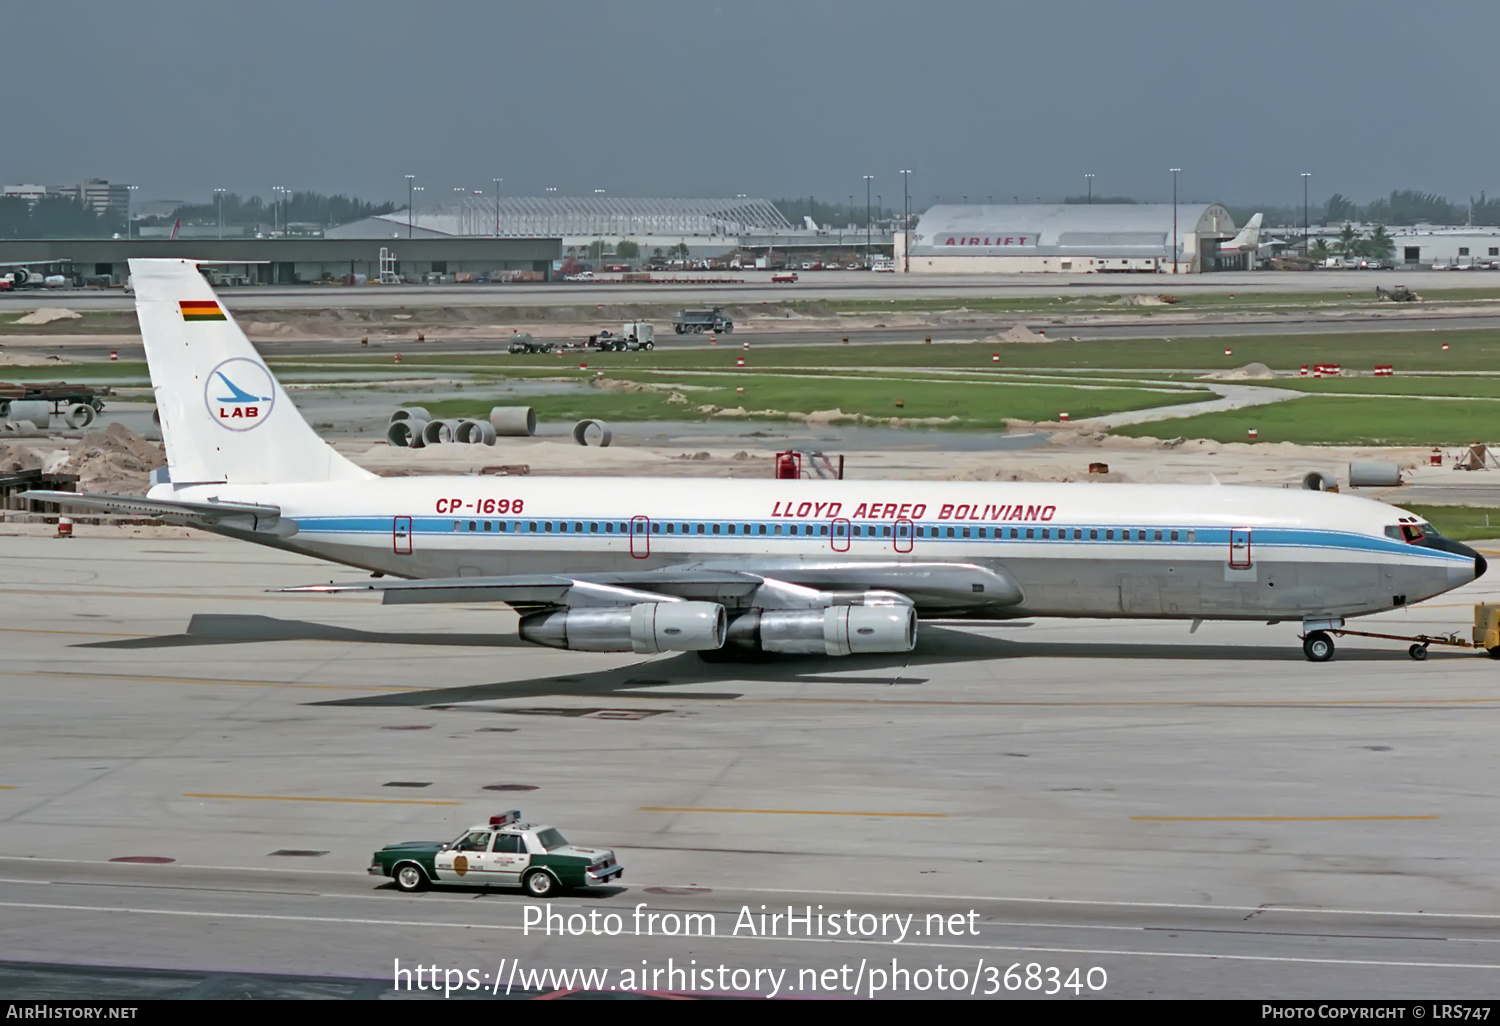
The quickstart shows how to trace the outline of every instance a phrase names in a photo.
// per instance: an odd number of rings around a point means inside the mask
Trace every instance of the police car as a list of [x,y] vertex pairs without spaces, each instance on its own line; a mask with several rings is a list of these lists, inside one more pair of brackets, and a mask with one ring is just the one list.
[[392,878],[397,888],[407,892],[420,890],[433,883],[474,887],[519,886],[534,897],[546,897],[564,889],[601,885],[623,876],[623,868],[610,850],[572,846],[555,827],[520,822],[520,810],[514,810],[490,817],[487,824],[474,825],[453,841],[408,841],[386,846],[374,853],[368,874]]

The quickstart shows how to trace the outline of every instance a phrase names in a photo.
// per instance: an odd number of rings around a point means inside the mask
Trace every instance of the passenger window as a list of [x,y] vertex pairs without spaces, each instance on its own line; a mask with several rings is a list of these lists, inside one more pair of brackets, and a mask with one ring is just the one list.
[[667,534],[675,533],[675,525],[670,523],[667,526]]
[[596,533],[600,530],[597,522],[590,522],[589,527],[590,533]]
[[1179,532],[1175,530],[1170,532],[1170,541],[1175,542],[1179,540]]
[[468,531],[472,532],[476,530],[476,522],[470,521],[467,526]]
[[777,535],[781,535],[783,532],[783,526],[779,524],[775,525],[775,529],[774,533]]
[[529,522],[528,529],[531,532],[535,533],[538,529],[538,522]]
[[889,525],[882,527],[882,534],[886,537],[890,537],[892,533],[892,529]]
[[455,521],[452,526],[453,531],[459,531],[461,528],[461,522]]
[[1114,531],[1111,529],[1105,531],[1105,540],[1114,540]]
[[492,522],[485,521],[483,527],[484,532],[488,532],[492,530]]
[[682,524],[681,529],[682,533],[686,534],[690,533],[691,526],[687,524]]
[[758,533],[761,535],[767,535],[767,525],[761,524],[759,527]]
[[581,533],[583,529],[582,522],[575,522],[573,526],[576,533]]
[[1016,528],[1010,528],[1009,535],[1011,539],[1019,539],[1019,530]]
[[1159,542],[1163,540],[1163,532],[1159,530],[1154,532],[1154,540]]
[[606,522],[605,527],[605,533],[613,533],[614,529],[614,524],[611,522]]
[[1042,528],[1040,534],[1041,539],[1046,540],[1050,539],[1050,529],[1046,528]]
[[652,533],[661,533],[661,529],[662,525],[659,523],[652,523],[650,529]]
[[712,533],[717,535],[721,533],[721,524],[714,524],[712,529]]
[[1089,540],[1098,540],[1099,537],[1099,533],[1097,529],[1091,529],[1089,533]]
[[1033,529],[1029,528],[1026,531],[1026,537],[1029,541],[1035,537]]
[[1073,534],[1074,540],[1083,540],[1083,531],[1080,529],[1074,529]]
[[733,524],[727,525],[728,533],[731,535],[737,534],[736,529],[737,525]]
[[821,536],[828,536],[828,525],[824,525],[820,525],[819,532]]
[[1187,542],[1191,543],[1195,542],[1196,538],[1196,532],[1193,530],[1188,530],[1186,538]]
[[962,537],[966,538],[970,538],[970,528],[966,527],[962,529]]

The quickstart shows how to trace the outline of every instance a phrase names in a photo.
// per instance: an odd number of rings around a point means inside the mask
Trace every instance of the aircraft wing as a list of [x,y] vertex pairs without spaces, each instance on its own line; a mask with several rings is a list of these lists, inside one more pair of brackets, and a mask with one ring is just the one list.
[[762,587],[790,586],[818,591],[862,591],[876,589],[900,592],[921,606],[959,609],[1019,603],[1021,590],[1007,574],[975,564],[923,562],[868,562],[821,560],[737,560],[724,562],[696,563],[650,570],[556,575],[519,575],[411,580],[384,580],[341,585],[315,585],[279,590],[292,593],[331,593],[380,592],[384,604],[475,602],[496,601],[514,605],[602,606],[667,601],[712,601],[739,605]]
[[280,507],[245,503],[217,502],[185,502],[103,494],[84,494],[62,491],[35,490],[21,493],[21,498],[75,508],[122,515],[159,517],[168,522],[208,529],[221,526],[240,530],[289,536],[297,533],[296,521],[281,516]]

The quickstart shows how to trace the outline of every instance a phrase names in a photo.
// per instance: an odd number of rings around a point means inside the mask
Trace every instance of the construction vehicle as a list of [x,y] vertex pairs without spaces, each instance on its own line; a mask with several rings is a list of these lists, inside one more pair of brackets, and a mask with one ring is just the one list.
[[615,334],[606,329],[589,337],[588,346],[601,351],[650,351],[654,349],[654,325],[649,322],[640,321],[624,322],[620,334]]
[[1375,289],[1377,299],[1383,299],[1395,302],[1420,302],[1422,297],[1412,292],[1406,285],[1395,285],[1389,290],[1377,285]]
[[535,339],[530,333],[516,332],[512,336],[508,349],[511,354],[532,354],[553,352],[556,348],[555,344],[549,341]]
[[678,311],[673,320],[674,331],[679,334],[711,332],[729,334],[733,329],[733,322],[723,311],[722,306],[709,309],[686,309]]

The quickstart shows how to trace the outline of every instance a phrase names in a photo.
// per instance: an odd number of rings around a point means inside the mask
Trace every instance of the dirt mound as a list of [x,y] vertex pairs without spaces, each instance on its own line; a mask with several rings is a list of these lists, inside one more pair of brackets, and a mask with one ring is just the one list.
[[78,490],[132,494],[143,494],[149,486],[149,473],[166,462],[162,447],[141,437],[119,423],[111,423],[103,431],[86,431],[82,438],[66,450],[67,456],[56,468],[58,472],[79,475]]
[[65,307],[41,307],[17,319],[14,323],[24,325],[42,325],[62,320],[81,319],[81,314]]
[[1215,372],[1200,376],[1199,380],[1261,380],[1274,378],[1276,374],[1266,365],[1259,362],[1253,362],[1231,371]]
[[1017,324],[1005,331],[993,334],[981,340],[982,342],[1007,344],[1020,343],[1045,343],[1050,341],[1044,334],[1033,332],[1024,325]]
[[44,356],[39,354],[25,353],[12,353],[0,352],[0,366],[22,367],[66,364],[72,362],[55,355]]
[[22,471],[40,469],[43,464],[43,457],[39,452],[27,446],[13,442],[0,442],[0,473],[14,473]]

